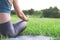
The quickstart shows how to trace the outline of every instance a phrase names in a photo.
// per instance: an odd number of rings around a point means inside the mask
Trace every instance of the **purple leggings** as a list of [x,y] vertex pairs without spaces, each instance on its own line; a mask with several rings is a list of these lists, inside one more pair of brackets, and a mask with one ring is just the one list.
[[25,21],[21,21],[14,24],[12,24],[9,20],[8,22],[1,24],[0,25],[0,34],[6,35],[7,34],[12,37],[14,37],[18,35],[26,26],[26,22]]

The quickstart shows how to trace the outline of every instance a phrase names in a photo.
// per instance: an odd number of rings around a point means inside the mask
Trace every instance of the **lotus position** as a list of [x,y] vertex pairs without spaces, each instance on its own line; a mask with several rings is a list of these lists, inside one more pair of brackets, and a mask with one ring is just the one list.
[[[18,4],[18,0],[0,0],[0,34],[4,35],[8,34],[8,36],[12,37],[16,37],[26,26],[27,21],[28,23],[29,17],[24,14],[20,8]],[[15,11],[17,16],[21,19],[23,20],[14,24],[12,22],[11,24],[11,20],[10,16],[11,12],[11,7],[13,3],[14,9]]]

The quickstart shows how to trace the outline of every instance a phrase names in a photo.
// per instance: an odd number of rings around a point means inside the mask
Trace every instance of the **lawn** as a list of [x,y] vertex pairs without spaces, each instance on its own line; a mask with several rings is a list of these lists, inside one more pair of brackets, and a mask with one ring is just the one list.
[[[21,33],[19,34],[24,35],[42,35],[55,37],[60,37],[60,19],[58,18],[41,18],[34,16],[30,16],[30,20],[28,21],[26,26],[27,28]],[[11,18],[13,19],[11,21],[14,23],[20,20],[16,15],[12,15]]]

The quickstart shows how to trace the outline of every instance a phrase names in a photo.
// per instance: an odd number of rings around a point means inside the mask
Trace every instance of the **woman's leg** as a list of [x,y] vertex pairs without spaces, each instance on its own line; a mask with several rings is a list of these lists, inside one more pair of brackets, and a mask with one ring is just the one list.
[[19,21],[21,22],[16,22],[18,23],[13,24],[16,34],[17,34],[23,30],[26,26],[26,21]]
[[10,26],[8,29],[9,32],[8,32],[11,37],[17,36],[19,33],[20,32],[26,27],[26,22],[25,21],[21,21],[12,25],[12,23],[8,26]]

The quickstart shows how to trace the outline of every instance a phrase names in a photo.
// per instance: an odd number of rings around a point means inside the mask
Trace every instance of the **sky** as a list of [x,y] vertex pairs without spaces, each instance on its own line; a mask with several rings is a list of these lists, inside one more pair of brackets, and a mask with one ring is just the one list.
[[[60,10],[60,0],[18,0],[18,3],[21,10],[27,10],[32,8],[36,10],[40,10],[45,9],[47,8],[57,6]],[[13,10],[13,7],[12,8]]]

